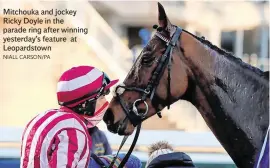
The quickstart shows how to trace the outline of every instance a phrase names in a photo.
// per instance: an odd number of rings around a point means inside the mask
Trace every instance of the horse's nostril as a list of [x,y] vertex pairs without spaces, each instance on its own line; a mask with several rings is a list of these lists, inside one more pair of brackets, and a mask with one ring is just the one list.
[[110,125],[114,123],[114,116],[112,110],[109,108],[108,108],[103,118],[104,122],[108,125]]

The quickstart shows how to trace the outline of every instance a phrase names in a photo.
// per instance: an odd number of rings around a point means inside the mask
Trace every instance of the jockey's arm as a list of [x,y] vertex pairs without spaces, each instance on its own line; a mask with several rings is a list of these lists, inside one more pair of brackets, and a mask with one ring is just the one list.
[[55,142],[53,147],[52,145],[53,151],[53,152],[49,161],[49,163],[50,167],[65,168],[86,167],[88,152],[89,152],[89,148],[87,144],[87,137],[83,131],[73,128],[69,128],[71,129],[66,129],[61,131],[58,135],[55,136]]

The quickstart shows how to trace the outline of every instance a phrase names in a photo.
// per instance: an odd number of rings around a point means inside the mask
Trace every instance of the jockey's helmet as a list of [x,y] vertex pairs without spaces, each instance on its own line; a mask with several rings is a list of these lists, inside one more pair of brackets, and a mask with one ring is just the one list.
[[74,107],[86,101],[86,100],[91,102],[97,100],[100,96],[104,95],[109,94],[109,89],[118,82],[118,79],[116,80],[111,81],[107,75],[103,72],[96,68],[91,66],[78,66],[70,69],[64,72],[60,78],[57,84],[57,97],[59,105],[69,107]]

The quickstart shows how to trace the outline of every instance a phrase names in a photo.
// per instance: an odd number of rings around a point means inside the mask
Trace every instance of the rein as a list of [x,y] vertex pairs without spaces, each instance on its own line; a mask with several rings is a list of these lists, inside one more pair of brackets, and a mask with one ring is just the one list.
[[[117,152],[112,161],[108,167],[102,162],[100,158],[93,153],[92,152],[91,156],[101,167],[102,168],[114,168],[114,165],[120,151],[126,141],[128,137],[129,136],[124,136],[124,137]],[[118,167],[119,168],[123,168],[132,152],[135,146],[139,136],[141,128],[141,124],[140,123],[137,127],[135,135],[132,143],[127,153],[123,159]]]
[[[160,80],[167,66],[168,72],[167,103],[168,110],[170,108],[171,88],[170,84],[171,80],[171,67],[172,53],[173,49],[176,45],[179,38],[183,30],[179,27],[176,27],[176,31],[170,41],[158,32],[155,35],[161,39],[166,42],[167,47],[165,53],[161,57],[158,62],[158,64],[153,73],[145,89],[134,87],[129,87],[117,85],[116,89],[116,97],[125,113],[127,117],[133,125],[135,127],[137,127],[135,135],[133,141],[129,150],[120,164],[117,168],[123,168],[132,152],[136,144],[140,131],[142,122],[145,118],[148,112],[148,105],[145,99],[149,97],[152,102],[153,98]],[[126,91],[136,91],[142,94],[141,98],[134,101],[132,107],[132,108],[127,107],[125,102],[121,99],[120,95],[117,91],[119,88],[123,88]],[[113,160],[108,167],[101,165],[104,168],[113,168],[119,152],[129,136],[124,136],[120,146]],[[144,103],[146,108],[144,113],[140,113],[137,107],[140,103]],[[160,111],[158,111],[157,114],[160,118],[162,117]],[[99,157],[92,157],[96,160]]]

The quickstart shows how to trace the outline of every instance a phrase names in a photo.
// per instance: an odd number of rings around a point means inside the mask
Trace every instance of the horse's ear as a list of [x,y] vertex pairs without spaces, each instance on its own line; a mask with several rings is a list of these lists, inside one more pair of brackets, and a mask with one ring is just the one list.
[[159,26],[168,31],[170,34],[171,35],[173,34],[175,30],[174,31],[174,26],[172,25],[167,16],[163,6],[158,2],[158,18]]

